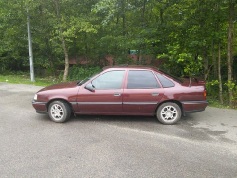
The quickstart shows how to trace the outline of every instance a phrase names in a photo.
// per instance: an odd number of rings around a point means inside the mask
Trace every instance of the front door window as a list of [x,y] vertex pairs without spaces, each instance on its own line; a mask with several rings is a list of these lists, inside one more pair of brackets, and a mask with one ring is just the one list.
[[125,71],[109,71],[111,72],[107,72],[101,75],[94,80],[93,79],[92,84],[96,91],[97,90],[106,90],[117,89],[121,89]]

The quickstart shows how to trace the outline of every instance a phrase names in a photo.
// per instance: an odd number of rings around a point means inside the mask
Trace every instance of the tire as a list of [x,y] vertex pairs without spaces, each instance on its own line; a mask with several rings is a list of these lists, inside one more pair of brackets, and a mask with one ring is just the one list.
[[180,120],[182,113],[180,108],[176,103],[168,102],[167,103],[163,103],[162,106],[161,104],[157,110],[156,115],[157,119],[163,124],[167,125],[171,125],[176,123]]
[[71,115],[71,110],[68,104],[62,101],[55,101],[51,103],[50,104],[48,108],[48,113],[51,120],[58,123],[62,123],[69,119]]

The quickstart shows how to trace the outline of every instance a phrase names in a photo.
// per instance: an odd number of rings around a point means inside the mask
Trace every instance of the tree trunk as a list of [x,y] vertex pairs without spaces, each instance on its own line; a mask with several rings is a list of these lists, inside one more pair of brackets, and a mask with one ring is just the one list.
[[207,80],[209,72],[208,67],[209,63],[208,62],[207,52],[206,49],[203,49],[203,55],[204,69],[204,79]]
[[143,64],[142,52],[141,48],[142,49],[141,45],[139,51],[138,64],[141,65]]
[[163,25],[164,21],[164,16],[163,18],[164,12],[162,11],[164,11],[161,7],[160,12],[160,24]]
[[[63,35],[63,31],[61,26],[60,25],[59,32],[60,38],[62,43],[62,47],[64,52],[65,63],[65,67],[63,77],[63,81],[66,81],[68,76],[69,66],[69,60],[67,48],[64,36]],[[61,17],[59,4],[58,0],[54,0],[55,4],[57,17],[58,19],[58,23],[61,24]]]
[[[235,1],[233,0],[229,0],[229,11],[228,28],[228,44],[227,51],[228,69],[228,83],[231,83],[232,81],[232,76],[233,52],[233,43],[234,23],[234,19]],[[228,88],[229,98],[229,105],[232,106],[232,102],[233,94],[232,90],[229,86]]]
[[218,45],[218,73],[219,87],[219,100],[222,105],[223,103],[223,95],[222,91],[223,91],[222,87],[222,83],[221,70],[221,51],[220,42]]
[[126,4],[124,3],[127,3],[123,0],[121,2],[121,9],[122,7],[121,12],[122,22],[123,36],[126,36],[126,15],[125,12],[126,14],[126,9],[125,8]]
[[216,60],[215,45],[213,39],[212,41],[212,58],[213,72],[213,78],[217,78],[218,74],[217,75],[218,72],[217,66],[216,62],[217,64]]
[[[141,41],[141,42],[139,50],[139,60],[138,58],[139,64],[144,64],[145,61],[143,60],[143,56],[145,45],[143,40],[143,36],[140,37]],[[145,15],[146,9],[146,0],[143,0],[142,10],[141,15],[141,26],[144,30],[146,23]]]
[[64,37],[62,35],[61,41],[62,39],[62,45],[64,53],[65,59],[65,66],[63,78],[63,81],[66,81],[68,76],[69,68],[69,60],[68,53]]

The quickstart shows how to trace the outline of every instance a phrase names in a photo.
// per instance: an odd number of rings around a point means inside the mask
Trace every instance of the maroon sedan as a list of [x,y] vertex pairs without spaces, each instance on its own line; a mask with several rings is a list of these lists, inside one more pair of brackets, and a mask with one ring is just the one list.
[[89,114],[112,115],[155,115],[160,122],[164,124],[174,124],[184,115],[189,112],[193,112],[204,111],[207,106],[206,96],[205,83],[196,79],[180,79],[169,75],[153,67],[135,66],[119,66],[117,67],[107,67],[100,73],[84,80],[80,82],[71,82],[58,84],[46,87],[37,92],[32,103],[36,111],[40,113],[48,113],[51,119],[55,122],[64,122],[69,119],[72,113],[77,114]]

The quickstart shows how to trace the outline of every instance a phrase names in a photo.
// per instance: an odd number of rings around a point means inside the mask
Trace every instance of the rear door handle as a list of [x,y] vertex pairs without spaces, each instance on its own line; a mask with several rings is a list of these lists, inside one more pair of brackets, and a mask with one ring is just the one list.
[[117,97],[122,95],[120,94],[122,93],[114,93],[114,96],[118,96]]
[[158,96],[160,94],[158,93],[153,93],[150,95],[154,96]]

